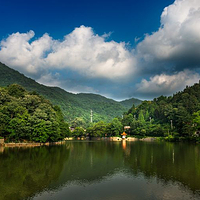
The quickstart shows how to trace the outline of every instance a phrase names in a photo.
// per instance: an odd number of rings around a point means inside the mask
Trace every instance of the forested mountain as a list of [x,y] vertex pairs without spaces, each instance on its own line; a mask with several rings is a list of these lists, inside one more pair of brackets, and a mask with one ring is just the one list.
[[16,84],[12,84],[7,87],[0,87],[0,136],[6,139],[6,141],[13,141],[17,142],[22,141],[47,142],[52,142],[62,140],[69,135],[69,128],[68,123],[64,122],[64,118],[60,109],[58,106],[53,106],[49,101],[38,95],[33,92],[28,92],[21,86]]
[[93,110],[93,118],[94,122],[102,120],[106,122],[111,121],[115,116],[120,116],[132,106],[129,101],[123,101],[121,105],[121,103],[104,97],[99,95],[91,94],[74,94],[67,92],[61,88],[55,87],[48,87],[38,83],[32,79],[28,78],[22,74],[12,69],[1,63],[0,64],[0,86],[6,86],[14,83],[18,84],[22,86],[29,91],[35,91],[39,94],[50,100],[54,105],[59,105],[64,115],[65,120],[71,124],[82,125],[90,121],[90,111]]
[[187,86],[182,92],[177,93],[172,96],[167,97],[163,96],[156,98],[152,101],[143,101],[136,109],[134,105],[124,116],[123,123],[131,126],[130,134],[147,135],[167,136],[176,137],[196,137],[199,135],[194,133],[200,130],[200,83],[197,83],[190,87]]
[[[165,139],[170,141],[189,140],[200,142],[200,83],[197,83],[192,86],[184,88],[184,91],[176,93],[172,96],[167,97],[163,96],[156,98],[152,101],[143,101],[140,105],[136,107],[133,105],[131,109],[129,109],[127,113],[124,113],[123,118],[115,118],[109,123],[99,122],[90,126],[86,131],[92,136],[121,136],[121,133],[124,131],[129,135],[136,137],[144,137],[148,136],[165,138]],[[79,130],[75,130],[75,133],[80,136],[81,135]],[[129,127],[128,129],[124,129],[125,126]]]
[[125,100],[124,100],[119,103],[121,104],[128,109],[130,109],[134,103],[134,106],[137,106],[141,104],[143,102],[141,100],[133,98]]

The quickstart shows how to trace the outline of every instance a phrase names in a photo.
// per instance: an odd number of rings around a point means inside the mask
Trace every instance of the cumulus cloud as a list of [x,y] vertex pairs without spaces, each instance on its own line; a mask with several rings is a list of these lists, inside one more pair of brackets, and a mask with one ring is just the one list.
[[27,32],[29,33],[15,33],[11,35],[5,40],[1,41],[0,50],[0,61],[20,71],[26,73],[24,74],[39,76],[41,72],[41,71],[45,71],[45,62],[44,57],[46,52],[50,50],[53,43],[52,39],[48,34],[44,34],[41,38],[30,43],[30,40],[34,37],[35,33],[32,31]]
[[161,95],[159,94],[166,95],[170,95],[185,88],[187,84],[189,86],[190,86],[199,81],[200,77],[200,75],[199,74],[192,71],[186,70],[182,71],[173,75],[165,75],[167,74],[156,75],[152,77],[150,77],[150,80],[143,79],[140,84],[137,84],[137,93],[145,97],[151,98],[156,97]]
[[177,70],[181,71],[188,68],[199,68],[200,62],[200,11],[200,0],[176,0],[173,4],[165,8],[161,16],[161,25],[158,31],[150,35],[146,35],[145,39],[137,45],[137,51],[139,59],[143,60],[146,65],[144,67],[148,69],[149,66],[151,70],[163,71],[167,69],[170,70]]
[[39,79],[37,79],[38,82],[42,84],[50,86],[54,86],[61,87],[60,75],[59,73],[51,74],[53,73],[49,73],[47,74],[41,75]]
[[91,78],[101,77],[115,80],[126,76],[134,72],[134,69],[136,62],[134,58],[126,48],[126,44],[122,42],[118,43],[114,41],[105,42],[105,39],[108,35],[99,36],[93,32],[92,28],[83,26],[82,26],[65,36],[64,41],[54,40],[48,34],[44,34],[40,39],[34,39],[34,32],[32,31],[25,33],[16,33],[11,35],[5,40],[1,41],[0,56],[0,60],[6,64],[30,75],[36,75],[39,79],[41,75],[49,74],[49,70],[69,69]]
[[79,85],[76,83],[71,83],[71,85],[70,83],[71,87],[69,87],[68,86],[67,91],[74,93],[89,93],[98,94],[99,92],[98,90],[92,87],[83,85]]
[[[131,50],[127,48],[124,42],[109,41],[108,39],[111,33],[105,34],[101,36],[95,33],[91,27],[80,26],[65,36],[63,40],[55,40],[47,33],[37,39],[33,30],[26,33],[14,33],[0,43],[0,61],[33,78],[42,83],[50,85],[57,85],[70,91],[78,92],[85,91],[106,94],[110,93],[119,98],[120,95],[126,98],[125,95],[134,94],[140,97],[146,97],[148,98],[161,95],[168,95],[182,89],[186,86],[198,81],[200,77],[197,72],[200,68],[200,0],[175,0],[173,4],[165,8],[161,15],[161,24],[159,28],[156,32],[150,34],[146,34],[144,39],[135,38],[136,48]],[[56,75],[60,72],[60,76]]]
[[93,30],[89,27],[81,26],[80,28],[76,28],[73,32],[65,36],[64,42],[57,42],[57,45],[53,45],[53,52],[49,54],[46,60],[49,65],[53,67],[57,66],[56,67],[61,69],[65,68],[69,68],[73,70],[78,71],[83,74],[90,77],[104,77],[110,79],[114,79],[124,77],[134,72],[136,61],[128,50],[126,50],[126,46],[124,42],[118,43],[114,41],[105,42],[105,35],[101,36],[94,34]]

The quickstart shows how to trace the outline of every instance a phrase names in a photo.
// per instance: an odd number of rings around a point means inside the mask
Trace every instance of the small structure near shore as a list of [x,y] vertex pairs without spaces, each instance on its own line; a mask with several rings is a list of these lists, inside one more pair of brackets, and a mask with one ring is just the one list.
[[122,134],[121,133],[122,139],[126,139],[127,134],[124,132]]

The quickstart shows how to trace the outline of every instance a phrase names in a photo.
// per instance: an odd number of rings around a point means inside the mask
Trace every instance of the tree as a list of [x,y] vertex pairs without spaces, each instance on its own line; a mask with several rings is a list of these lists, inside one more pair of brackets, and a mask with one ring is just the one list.
[[72,136],[77,137],[86,136],[86,134],[85,130],[81,127],[76,127],[74,131],[72,132]]
[[105,136],[106,132],[106,123],[102,121],[100,121],[93,125],[93,127],[89,127],[87,130],[88,134],[89,132],[90,137],[100,137]]
[[106,133],[110,136],[116,136],[120,135],[123,131],[123,126],[119,119],[118,118],[114,118],[111,123],[108,124],[106,128]]
[[132,114],[127,114],[129,115],[124,115],[122,121],[123,126],[130,126],[133,121],[133,119],[134,119]]
[[8,88],[8,94],[14,97],[20,98],[18,97],[24,97],[25,93],[25,89],[21,86],[17,84],[11,84],[13,85],[9,85]]
[[139,114],[138,119],[141,123],[145,123],[144,115],[143,114],[143,110],[140,110]]
[[81,127],[85,128],[86,127],[86,123],[84,119],[80,117],[77,117],[71,122],[71,126],[74,127]]

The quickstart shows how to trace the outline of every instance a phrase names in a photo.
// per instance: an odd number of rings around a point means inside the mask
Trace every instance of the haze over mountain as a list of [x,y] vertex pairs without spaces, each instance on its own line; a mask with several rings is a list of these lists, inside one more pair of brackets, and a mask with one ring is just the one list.
[[6,86],[10,84],[16,83],[23,86],[25,88],[30,91],[35,91],[39,94],[50,100],[52,103],[60,106],[63,112],[66,121],[71,122],[77,118],[82,119],[87,123],[90,121],[90,113],[93,109],[93,119],[95,123],[100,120],[109,121],[113,119],[113,118],[117,116],[121,117],[123,113],[129,109],[133,104],[137,105],[141,103],[141,101],[137,99],[131,99],[120,102],[114,101],[116,100],[109,99],[100,95],[92,94],[86,94],[82,93],[78,94],[73,94],[66,91],[58,87],[49,87],[38,83],[32,79],[25,76],[17,71],[14,70],[1,63],[0,64],[0,86]]

